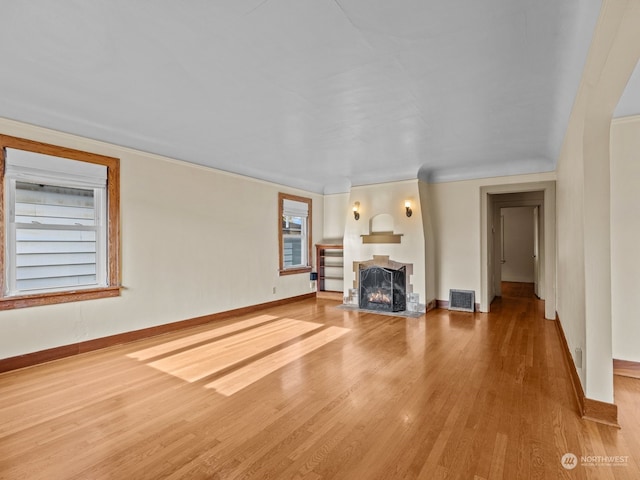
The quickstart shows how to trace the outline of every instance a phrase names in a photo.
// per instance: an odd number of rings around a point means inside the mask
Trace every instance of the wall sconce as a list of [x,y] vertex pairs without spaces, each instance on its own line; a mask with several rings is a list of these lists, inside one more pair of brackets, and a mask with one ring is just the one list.
[[411,202],[407,200],[408,201],[405,201],[406,216],[409,217],[413,216],[412,215]]
[[354,217],[356,221],[359,220],[360,216],[359,209],[360,204],[359,202],[355,202],[353,207],[353,211]]

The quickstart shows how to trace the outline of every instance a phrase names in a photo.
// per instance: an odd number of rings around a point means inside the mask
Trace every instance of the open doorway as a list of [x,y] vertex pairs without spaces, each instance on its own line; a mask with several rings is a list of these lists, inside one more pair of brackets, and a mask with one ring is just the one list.
[[481,276],[480,311],[489,312],[491,301],[502,294],[502,267],[504,263],[502,236],[504,225],[501,209],[523,207],[530,207],[531,237],[533,244],[530,248],[530,266],[533,270],[533,287],[536,294],[540,299],[545,300],[545,318],[555,319],[555,205],[555,181],[481,187]]
[[539,231],[539,212],[540,206],[513,206],[500,208],[500,235],[494,236],[494,241],[499,243],[494,248],[500,252],[500,270],[494,273],[499,276],[500,288],[502,296],[528,297],[539,296],[539,276],[541,272],[539,265]]

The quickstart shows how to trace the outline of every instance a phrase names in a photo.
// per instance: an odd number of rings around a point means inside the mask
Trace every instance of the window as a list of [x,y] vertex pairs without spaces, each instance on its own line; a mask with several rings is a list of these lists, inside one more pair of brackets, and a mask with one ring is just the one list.
[[284,275],[311,271],[311,209],[312,203],[311,199],[280,193],[278,198],[279,204],[278,224],[280,257],[280,274]]
[[0,235],[2,239],[2,283],[0,309],[6,309],[119,295],[119,160],[117,159],[11,137],[0,135],[1,196],[3,220]]

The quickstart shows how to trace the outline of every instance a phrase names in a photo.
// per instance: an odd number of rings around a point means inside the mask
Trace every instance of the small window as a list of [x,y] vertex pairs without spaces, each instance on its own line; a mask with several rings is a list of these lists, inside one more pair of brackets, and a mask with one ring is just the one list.
[[280,275],[311,271],[311,199],[279,193],[279,208],[278,223],[280,254]]
[[2,168],[2,209],[4,216],[2,231],[4,247],[2,252],[3,282],[0,309],[6,309],[119,295],[118,234],[118,163],[116,159],[0,135]]

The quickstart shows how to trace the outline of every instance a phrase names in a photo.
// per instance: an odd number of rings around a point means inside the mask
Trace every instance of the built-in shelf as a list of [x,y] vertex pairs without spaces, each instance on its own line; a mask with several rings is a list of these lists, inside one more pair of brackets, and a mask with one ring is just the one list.
[[344,264],[343,261],[343,244],[316,244],[317,280],[317,297],[342,299],[343,293]]

